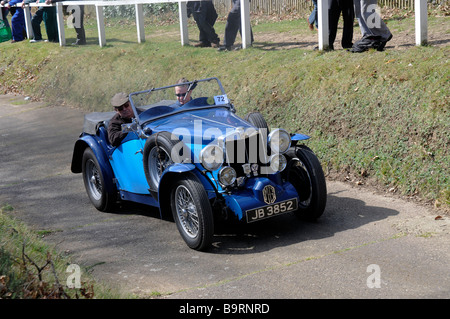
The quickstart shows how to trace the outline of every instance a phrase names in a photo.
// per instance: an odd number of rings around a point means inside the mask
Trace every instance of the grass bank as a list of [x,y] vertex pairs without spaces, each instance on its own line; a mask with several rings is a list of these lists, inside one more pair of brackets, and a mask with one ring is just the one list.
[[[76,265],[71,262],[70,258],[45,242],[43,238],[47,232],[31,230],[23,223],[14,218],[14,207],[7,204],[1,204],[0,210],[0,299],[89,299],[128,298],[132,297],[121,293],[116,289],[94,281],[89,273],[89,268]],[[76,279],[78,272],[80,276]]]
[[[353,182],[358,185],[371,184],[388,191],[423,200],[443,209],[450,208],[450,155],[449,62],[450,48],[446,46],[409,47],[401,50],[372,51],[361,54],[351,54],[342,50],[326,53],[295,48],[284,50],[269,49],[264,39],[265,34],[291,35],[298,39],[309,36],[306,27],[293,20],[270,23],[259,20],[253,29],[258,46],[234,52],[220,53],[215,50],[180,46],[178,24],[146,27],[147,41],[137,45],[135,26],[118,21],[108,21],[106,48],[98,46],[95,21],[90,20],[86,25],[89,46],[76,47],[45,43],[30,44],[26,42],[0,45],[0,85],[3,92],[17,92],[53,103],[82,108],[88,111],[110,110],[109,101],[111,96],[118,91],[132,92],[173,83],[182,76],[192,79],[214,76],[219,77],[241,116],[254,109],[262,112],[272,127],[280,127],[310,135],[309,146],[317,153],[329,178],[337,178]],[[410,15],[389,19],[389,25],[395,37],[407,27],[413,32],[414,21]],[[449,20],[444,16],[429,16],[429,31],[440,30]],[[198,39],[197,29],[191,25],[190,39]],[[215,29],[223,35],[224,22],[220,21]],[[73,30],[65,30],[70,44]]]

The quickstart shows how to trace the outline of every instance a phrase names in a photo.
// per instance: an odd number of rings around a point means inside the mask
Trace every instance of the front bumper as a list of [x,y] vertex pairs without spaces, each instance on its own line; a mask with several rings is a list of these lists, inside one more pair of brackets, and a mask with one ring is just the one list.
[[[254,218],[256,208],[263,210],[269,206],[275,207],[275,213],[264,216],[264,218],[278,215],[285,212],[292,211],[292,209],[297,207],[290,206],[290,200],[296,203],[299,201],[298,194],[296,190],[292,184],[288,182],[281,182],[277,183],[266,177],[256,177],[248,180],[244,187],[223,195],[227,208],[232,211],[237,218],[248,222],[261,218]],[[251,212],[252,217],[247,218],[247,212]],[[278,204],[282,205],[282,210],[279,210]],[[289,205],[285,207],[283,203],[288,203]]]

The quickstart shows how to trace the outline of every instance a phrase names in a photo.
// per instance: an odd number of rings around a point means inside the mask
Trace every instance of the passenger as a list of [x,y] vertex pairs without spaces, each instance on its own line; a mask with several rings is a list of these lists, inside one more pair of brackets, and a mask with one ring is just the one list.
[[[184,85],[175,86],[175,94],[177,97],[177,103],[173,106],[182,106],[186,103],[192,100],[191,93],[191,91],[187,92],[189,85],[186,84]],[[179,84],[189,82],[186,78],[182,78],[178,80],[176,84]]]
[[116,113],[109,122],[107,130],[108,136],[109,141],[112,146],[119,146],[124,138],[126,137],[127,133],[122,131],[122,124],[131,123],[135,115],[132,108],[130,103],[128,94],[122,92],[114,95],[112,99],[111,98],[111,103],[114,108]]

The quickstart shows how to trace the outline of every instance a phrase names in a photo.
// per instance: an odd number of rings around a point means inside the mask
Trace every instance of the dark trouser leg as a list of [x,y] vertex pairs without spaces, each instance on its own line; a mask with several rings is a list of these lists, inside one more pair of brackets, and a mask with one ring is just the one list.
[[43,17],[47,34],[48,40],[51,42],[59,42],[59,41],[56,16],[56,8],[54,7],[46,7],[44,13]]
[[240,27],[240,11],[238,12],[230,12],[228,16],[226,25],[225,30],[225,34],[224,43],[225,47],[231,47],[234,43],[238,32]]
[[12,37],[14,41],[23,41],[24,39],[24,31],[25,27],[24,12],[22,8],[16,8],[16,10],[11,20],[12,30]]
[[341,11],[339,5],[339,1],[337,0],[329,0],[328,16],[329,16],[328,22],[329,24],[329,45],[330,49],[334,49],[334,42],[336,38],[338,23]]
[[44,7],[39,7],[38,9],[33,16],[31,20],[32,27],[34,35],[34,40],[42,40],[41,27],[40,25],[43,20]]
[[352,0],[340,0],[343,18],[343,32],[342,41],[341,43],[343,48],[351,48],[353,44],[353,25],[355,16],[353,2]]

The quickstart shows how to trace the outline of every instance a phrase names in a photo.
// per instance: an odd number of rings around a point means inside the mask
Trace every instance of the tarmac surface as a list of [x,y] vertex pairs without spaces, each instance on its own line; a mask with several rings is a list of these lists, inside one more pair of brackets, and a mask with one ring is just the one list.
[[22,220],[33,229],[50,231],[44,239],[72,257],[81,267],[90,267],[93,277],[144,298],[158,292],[166,299],[234,299],[387,298],[429,298],[448,299],[450,295],[450,218],[445,215],[437,219],[438,211],[388,195],[379,194],[357,186],[339,182],[328,182],[328,199],[325,213],[316,223],[304,222],[288,214],[243,227],[226,226],[218,230],[212,248],[206,252],[198,252],[188,248],[179,234],[173,221],[160,219],[158,210],[145,206],[126,204],[113,213],[103,213],[96,210],[87,197],[81,174],[73,174],[70,170],[73,147],[82,129],[84,111],[67,107],[47,106],[39,102],[25,101],[23,96],[0,95],[0,206],[8,204],[14,207],[14,216]]

